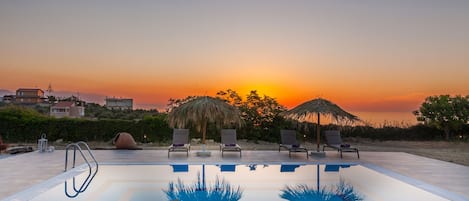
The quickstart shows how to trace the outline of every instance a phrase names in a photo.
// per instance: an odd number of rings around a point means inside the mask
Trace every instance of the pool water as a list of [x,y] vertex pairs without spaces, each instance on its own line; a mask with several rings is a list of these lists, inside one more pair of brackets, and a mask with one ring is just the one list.
[[86,166],[81,166],[48,181],[40,187],[23,194],[31,197],[16,199],[21,200],[47,201],[52,200],[77,200],[96,201],[111,200],[115,201],[180,200],[266,200],[270,201],[281,200],[369,200],[389,201],[404,200],[414,201],[418,200],[435,201],[447,199],[361,165],[353,164],[289,164],[189,164],[153,165],[148,164],[132,165],[100,165],[96,175],[89,171]]

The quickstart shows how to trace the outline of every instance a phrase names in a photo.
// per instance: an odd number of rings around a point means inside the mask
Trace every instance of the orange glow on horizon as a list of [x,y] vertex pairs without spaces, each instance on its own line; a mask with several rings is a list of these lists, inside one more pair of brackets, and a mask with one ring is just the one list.
[[[46,90],[49,82],[55,91],[68,91],[80,93],[89,93],[102,95],[112,97],[118,97],[133,98],[136,104],[142,103],[146,104],[165,105],[170,98],[183,98],[194,95],[199,96],[204,95],[215,96],[219,90],[234,89],[245,100],[248,93],[252,90],[256,90],[260,96],[266,95],[275,99],[282,105],[290,109],[306,101],[320,97],[327,99],[337,104],[348,111],[360,111],[365,112],[378,111],[395,112],[412,111],[417,109],[427,96],[439,94],[438,92],[433,94],[421,93],[411,93],[391,96],[387,91],[381,92],[370,87],[368,91],[364,91],[354,88],[340,88],[329,83],[318,85],[306,85],[292,81],[279,82],[282,79],[266,78],[261,79],[255,76],[244,78],[244,80],[237,81],[233,79],[226,79],[226,82],[219,82],[219,79],[211,80],[199,79],[188,79],[188,81],[165,79],[160,80],[158,79],[117,78],[110,76],[108,78],[90,77],[80,77],[66,76],[62,77],[54,74],[50,75],[37,73],[47,81],[40,81],[34,79],[37,75],[29,74],[25,74],[25,80],[21,84],[15,83],[16,79],[14,76],[6,76],[3,80],[2,88],[14,91],[18,88],[25,87],[37,87]],[[51,82],[47,80],[55,80]]]

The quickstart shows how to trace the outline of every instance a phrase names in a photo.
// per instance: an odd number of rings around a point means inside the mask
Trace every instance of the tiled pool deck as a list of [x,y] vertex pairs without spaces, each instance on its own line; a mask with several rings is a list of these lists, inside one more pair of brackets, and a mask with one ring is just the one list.
[[[169,163],[173,162],[196,163],[215,163],[219,162],[248,163],[261,163],[299,162],[316,163],[343,162],[351,162],[365,164],[389,170],[405,177],[412,178],[412,183],[418,186],[424,183],[456,194],[459,200],[469,200],[469,167],[400,152],[360,152],[360,159],[357,159],[355,154],[345,152],[342,160],[336,151],[332,151],[326,152],[326,157],[322,158],[316,157],[312,157],[306,158],[304,153],[293,153],[291,158],[288,157],[288,152],[268,151],[244,151],[241,159],[237,153],[226,153],[222,159],[220,151],[212,150],[212,157],[198,157],[193,150],[188,157],[183,153],[172,153],[169,159],[166,150],[92,150],[98,162],[103,163]],[[50,153],[42,153],[34,152],[12,156],[0,159],[0,200],[4,199],[16,193],[24,190],[62,173],[64,169],[65,150],[57,150]]]

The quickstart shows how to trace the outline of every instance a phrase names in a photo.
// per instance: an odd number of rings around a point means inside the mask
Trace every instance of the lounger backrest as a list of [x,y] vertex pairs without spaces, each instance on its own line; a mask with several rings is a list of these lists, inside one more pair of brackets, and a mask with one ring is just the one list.
[[329,144],[337,145],[338,144],[342,144],[342,140],[340,135],[340,131],[336,130],[327,130],[326,132],[325,130],[326,143]]
[[224,144],[237,144],[236,130],[234,129],[222,129],[221,132],[221,143]]
[[189,144],[189,130],[187,129],[174,129],[173,132],[173,144]]
[[296,132],[295,130],[280,130],[281,136],[281,144],[290,145],[297,145]]

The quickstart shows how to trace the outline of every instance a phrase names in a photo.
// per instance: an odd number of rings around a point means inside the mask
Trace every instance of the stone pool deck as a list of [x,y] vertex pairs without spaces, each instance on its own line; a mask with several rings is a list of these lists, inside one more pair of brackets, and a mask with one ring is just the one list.
[[[252,163],[256,164],[298,162],[303,163],[319,163],[350,162],[364,164],[395,173],[400,179],[411,178],[408,182],[418,186],[432,187],[442,194],[448,191],[455,195],[451,200],[469,200],[469,167],[400,152],[360,152],[360,159],[353,153],[345,153],[343,158],[335,151],[326,151],[326,157],[317,157],[311,156],[307,159],[305,153],[293,153],[290,159],[287,151],[243,151],[243,157],[239,157],[238,153],[225,153],[223,159],[219,150],[211,150],[212,157],[198,157],[193,149],[187,158],[185,153],[172,153],[169,159],[166,150],[92,150],[99,163],[195,163]],[[34,152],[6,157],[0,157],[0,200],[4,200],[13,195],[64,172],[65,150],[57,150],[49,153]],[[82,159],[78,159],[77,164],[83,163]]]

